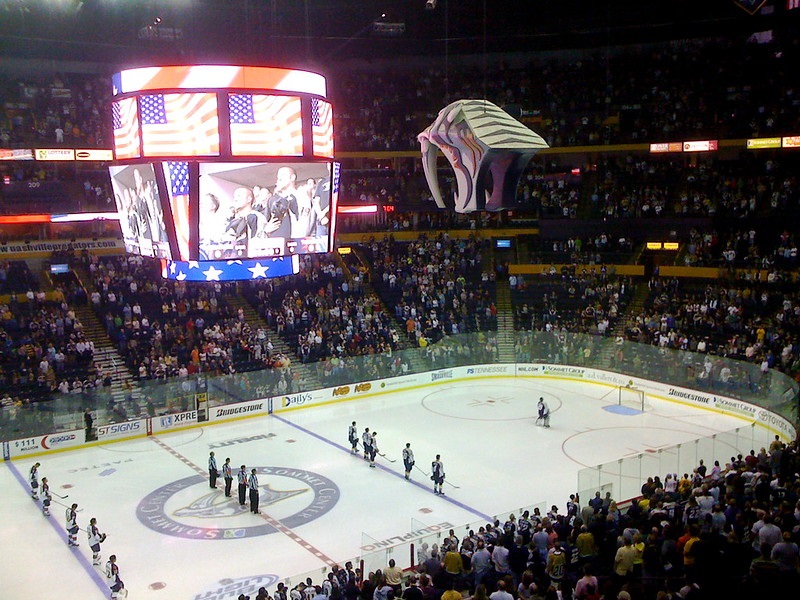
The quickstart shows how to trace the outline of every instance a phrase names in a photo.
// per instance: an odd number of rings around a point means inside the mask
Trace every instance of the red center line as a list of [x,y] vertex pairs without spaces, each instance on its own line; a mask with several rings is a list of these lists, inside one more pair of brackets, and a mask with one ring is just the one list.
[[[269,524],[309,552],[324,562],[330,567],[338,564],[320,550],[305,540],[291,529],[287,527],[280,521],[261,511],[258,515]],[[203,476],[207,475],[207,471],[201,468],[177,451],[156,437],[150,436],[151,440],[200,475]]]

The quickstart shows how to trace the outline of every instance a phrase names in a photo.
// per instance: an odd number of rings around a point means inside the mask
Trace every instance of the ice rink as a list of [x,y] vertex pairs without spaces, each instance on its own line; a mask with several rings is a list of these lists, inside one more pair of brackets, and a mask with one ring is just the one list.
[[[47,519],[28,493],[27,473],[33,461],[41,461],[40,476],[47,476],[59,504],[79,504],[79,524],[83,530],[93,516],[108,537],[102,548],[103,566],[109,554],[116,554],[130,599],[235,599],[242,588],[264,585],[272,592],[278,580],[357,557],[365,539],[386,540],[424,525],[451,524],[455,527],[491,519],[536,503],[557,504],[562,511],[570,493],[576,492],[577,470],[743,426],[742,420],[676,403],[648,398],[646,412],[620,411],[606,388],[578,382],[518,379],[500,379],[442,385],[433,388],[342,402],[166,434],[7,462],[1,473],[5,515],[0,535],[5,558],[0,565],[0,597],[6,600],[40,597],[79,600],[109,597],[108,586],[99,568],[93,567],[85,531],[79,533],[80,548],[67,547],[63,506],[54,503]],[[259,469],[261,516],[239,507],[234,480],[233,498],[224,497],[221,480],[214,491],[208,485],[207,463],[210,450],[215,450],[219,466],[230,456],[235,473],[242,464]],[[351,456],[346,431],[354,419],[361,433],[366,426],[375,431],[382,456],[373,470],[361,456]],[[434,496],[427,474],[436,453],[441,454],[447,476],[446,496]],[[551,428],[535,427],[536,401],[542,395],[552,408]],[[410,481],[404,480],[401,450],[410,441],[418,463]],[[408,555],[395,557],[400,567],[408,566]]]

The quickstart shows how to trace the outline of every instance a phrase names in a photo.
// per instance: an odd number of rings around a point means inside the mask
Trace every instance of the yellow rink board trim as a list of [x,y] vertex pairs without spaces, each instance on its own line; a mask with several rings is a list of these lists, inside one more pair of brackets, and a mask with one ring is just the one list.
[[[614,389],[621,386],[606,381],[551,375],[529,375],[516,373],[512,374],[462,376],[453,377],[438,381],[415,383],[411,382],[407,385],[389,388],[382,388],[353,395],[335,396],[308,404],[273,408],[272,413],[282,413],[352,401],[358,401],[387,395],[474,381],[487,380],[547,380],[599,385],[607,389]],[[50,454],[76,450],[176,432],[211,426],[221,423],[236,422],[246,419],[268,417],[271,413],[256,412],[179,426],[161,431],[148,433],[139,433],[129,436],[106,440],[97,440],[73,446],[38,451],[11,457],[11,460],[24,459]],[[782,435],[781,431],[771,425],[732,411],[685,401],[652,391],[638,388],[648,397],[717,414],[723,414],[763,428],[773,434]],[[260,400],[279,402],[288,395],[260,399]],[[337,386],[313,391],[331,393],[338,388],[347,386]],[[426,376],[436,371],[410,375],[400,377]],[[518,363],[511,363],[503,366],[516,370]],[[581,367],[573,367],[585,373],[594,369]],[[381,385],[390,379],[370,382],[374,385]],[[768,409],[753,404],[760,410],[772,413]],[[658,385],[669,385],[656,382],[649,382]],[[700,396],[706,392],[696,391]],[[621,374],[615,374],[624,377],[628,376]]]

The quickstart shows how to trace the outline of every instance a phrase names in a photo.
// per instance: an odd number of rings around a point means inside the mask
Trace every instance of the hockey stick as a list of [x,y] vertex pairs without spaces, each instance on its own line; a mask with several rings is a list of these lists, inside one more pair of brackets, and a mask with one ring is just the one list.
[[378,453],[378,455],[382,457],[391,463],[395,463],[397,461],[387,457],[386,455],[382,453]]
[[453,484],[449,481],[445,479],[444,483],[446,483],[456,489],[460,489],[460,486],[455,485]]
[[419,467],[415,464],[414,467],[415,468],[417,469],[427,477],[431,475],[430,474],[426,472]]
[[[54,499],[51,499],[51,502],[59,505],[65,508],[71,508],[71,506],[58,501]],[[79,508],[75,510],[77,511],[75,512],[82,512],[84,508]]]
[[69,494],[63,496],[54,492],[51,492],[51,494],[59,498],[63,499],[67,499],[69,496]]

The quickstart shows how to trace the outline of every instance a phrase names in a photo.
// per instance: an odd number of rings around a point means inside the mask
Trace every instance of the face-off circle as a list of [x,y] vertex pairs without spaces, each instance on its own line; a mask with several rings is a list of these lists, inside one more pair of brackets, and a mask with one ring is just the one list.
[[[162,534],[188,539],[220,540],[253,537],[275,533],[277,528],[249,513],[249,506],[239,506],[235,483],[232,497],[226,497],[221,489],[210,490],[206,477],[196,475],[173,482],[155,490],[142,499],[137,507],[137,517],[143,525]],[[296,468],[271,466],[258,468],[260,509],[289,529],[295,528],[312,521],[325,514],[335,506],[340,496],[339,488],[332,480],[320,474]]]
[[442,416],[465,420],[492,421],[512,421],[537,418],[537,399],[543,395],[553,413],[561,404],[560,398],[552,393],[544,392],[539,389],[502,382],[497,383],[472,383],[468,386],[445,386],[430,392],[422,398],[422,406],[430,412]]

